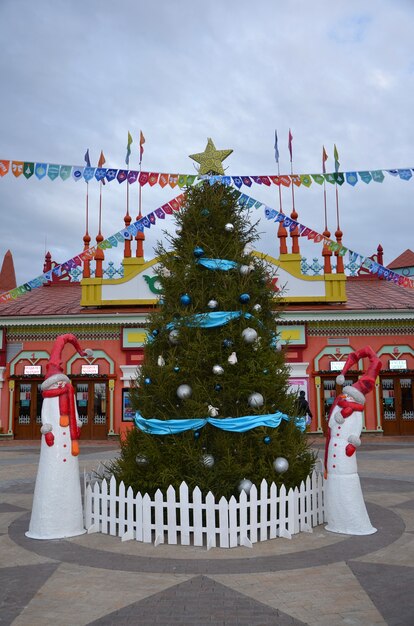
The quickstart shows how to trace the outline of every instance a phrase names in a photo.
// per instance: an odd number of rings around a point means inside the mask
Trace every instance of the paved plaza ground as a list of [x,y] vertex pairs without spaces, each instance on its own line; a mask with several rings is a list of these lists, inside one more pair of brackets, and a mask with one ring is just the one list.
[[[378,533],[364,538],[329,533],[321,526],[314,528],[312,533],[301,533],[290,540],[281,538],[255,545],[252,549],[241,547],[228,550],[161,545],[157,547],[99,534],[84,535],[67,540],[39,541],[26,538],[41,442],[0,441],[0,625],[27,626],[135,625],[192,626],[206,625],[247,626],[272,625],[367,626],[380,624],[414,626],[414,438],[386,438],[365,434],[358,455],[359,472],[370,518]],[[80,467],[88,472],[117,453],[118,444],[113,442],[81,442]],[[322,456],[322,440],[314,437],[313,444]]]

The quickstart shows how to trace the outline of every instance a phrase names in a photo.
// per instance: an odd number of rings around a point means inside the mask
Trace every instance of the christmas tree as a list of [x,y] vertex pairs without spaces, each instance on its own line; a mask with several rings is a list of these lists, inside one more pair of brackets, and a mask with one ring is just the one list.
[[170,249],[159,243],[156,250],[159,261],[158,272],[162,289],[162,298],[148,321],[149,334],[144,361],[132,392],[132,402],[137,411],[137,428],[130,431],[121,445],[121,457],[110,467],[116,478],[137,491],[153,493],[158,489],[165,491],[170,484],[177,489],[184,480],[192,490],[196,485],[205,493],[212,491],[216,497],[235,495],[264,479],[291,487],[299,485],[312,471],[314,457],[307,444],[303,418],[296,419],[295,395],[288,393],[289,371],[277,341],[276,320],[280,297],[273,290],[268,266],[263,258],[251,253],[253,242],[258,239],[257,226],[251,224],[248,211],[238,203],[239,192],[225,185],[207,180],[187,190],[185,202],[180,213],[176,214],[176,236],[168,236]]

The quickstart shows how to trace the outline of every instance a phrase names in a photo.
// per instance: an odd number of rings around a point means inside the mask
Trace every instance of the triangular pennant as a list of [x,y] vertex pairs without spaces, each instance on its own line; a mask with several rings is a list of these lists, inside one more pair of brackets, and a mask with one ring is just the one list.
[[187,175],[187,186],[189,186],[193,185],[197,177],[196,175]]
[[178,186],[181,188],[185,186],[186,185],[187,177],[186,175],[179,175],[178,180]]
[[155,211],[156,216],[161,219],[165,219],[165,214],[162,208],[160,207],[161,208],[157,208]]
[[325,180],[330,183],[333,184],[335,183],[335,177],[333,173],[325,173],[324,176]]
[[344,174],[341,172],[336,172],[338,173],[334,173],[335,182],[339,185],[341,185],[344,183],[345,177],[344,179]]
[[271,182],[268,176],[260,176],[262,184],[267,185],[265,186],[270,186],[271,184]]
[[8,160],[0,160],[0,176],[2,177],[4,176],[8,173],[10,165],[10,161]]
[[357,173],[355,172],[346,172],[345,174],[347,183],[351,185],[351,186],[355,186],[357,184],[358,180]]
[[34,173],[34,163],[32,162],[25,162],[24,165],[23,173],[26,179],[29,179]]
[[291,183],[291,179],[290,176],[286,175],[281,175],[279,178],[281,184],[286,187],[289,187]]
[[296,175],[292,174],[291,177],[292,182],[297,186],[299,187],[301,184],[301,180],[299,175]]
[[72,172],[72,178],[76,181],[78,181],[83,178],[84,167],[82,166],[74,166]]
[[48,176],[52,181],[56,179],[59,175],[60,166],[55,164],[49,164],[48,167],[47,174]]
[[273,176],[269,176],[270,180],[275,184],[279,186],[280,184],[280,177],[275,175],[271,175]]
[[371,182],[372,178],[372,177],[369,171],[361,171],[363,172],[358,172],[359,176],[360,176],[361,180],[367,184]]
[[96,168],[95,175],[95,177],[98,182],[103,181],[106,175],[106,168]]
[[139,175],[138,181],[141,186],[143,186],[148,182],[149,178],[149,172],[141,172]]
[[262,181],[260,176],[251,176],[251,178],[254,182],[258,184],[262,184]]
[[169,177],[169,184],[171,188],[174,188],[178,183],[178,174],[170,174]]
[[168,184],[169,174],[165,173],[161,173],[159,179],[159,185],[163,188]]
[[127,178],[128,174],[128,170],[118,170],[117,179],[119,184],[123,183]]
[[410,169],[400,169],[398,170],[399,176],[402,180],[407,180],[411,179],[412,175],[412,173]]
[[67,165],[61,165],[60,168],[59,176],[63,181],[68,179],[69,178],[71,173],[72,167]]
[[35,175],[39,180],[43,179],[46,175],[47,171],[47,164],[45,163],[36,163],[35,168]]
[[95,167],[88,166],[84,168],[83,176],[85,181],[88,182],[94,178],[95,172]]
[[252,183],[252,180],[247,176],[243,176],[242,178],[243,184],[249,187],[251,187]]
[[113,181],[116,177],[117,173],[117,170],[115,169],[107,169],[106,176],[106,180],[109,182]]
[[135,183],[137,180],[139,172],[137,171],[129,170],[127,176],[128,183],[131,184]]
[[162,205],[162,208],[165,214],[169,214],[169,215],[173,213],[173,210],[169,203]]
[[302,184],[306,187],[310,187],[312,183],[312,180],[310,176],[306,174],[305,175],[301,174],[300,177]]
[[175,211],[179,211],[180,207],[180,203],[176,200],[178,199],[172,199],[169,203],[169,204],[173,209]]
[[[14,161],[12,163],[12,172],[13,174],[16,178],[22,175],[23,174],[24,162],[20,162]],[[1,165],[0,168],[1,170]]]
[[398,176],[399,172],[397,169],[392,169],[390,170],[386,170],[387,172],[393,176]]
[[320,185],[322,185],[324,181],[325,180],[323,175],[319,174],[312,174],[311,176],[316,183]]
[[377,170],[375,171],[371,171],[371,174],[372,178],[375,182],[379,182],[382,183],[384,179],[384,175],[382,170]]
[[239,190],[241,186],[242,186],[243,182],[241,178],[242,177],[237,176],[233,176],[232,178],[233,182]]
[[146,229],[151,227],[151,223],[148,216],[146,216],[142,218],[142,223]]
[[231,184],[231,177],[229,176],[223,176],[222,179],[222,184],[227,186]]
[[152,172],[149,176],[149,184],[150,186],[154,186],[158,181],[159,175],[159,173],[157,173]]

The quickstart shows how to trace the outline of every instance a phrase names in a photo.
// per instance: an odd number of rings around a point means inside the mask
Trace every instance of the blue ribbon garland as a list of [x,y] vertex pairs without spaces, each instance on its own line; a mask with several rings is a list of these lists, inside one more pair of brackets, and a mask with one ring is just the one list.
[[208,269],[213,270],[220,270],[227,271],[235,268],[239,265],[237,262],[224,259],[212,259],[203,257],[197,260],[197,264],[198,264]]
[[235,418],[224,418],[222,419],[209,417],[205,418],[161,420],[157,419],[146,419],[137,411],[135,417],[135,423],[138,428],[144,432],[156,435],[168,435],[181,433],[190,430],[198,430],[204,427],[208,423],[215,427],[226,431],[235,432],[245,432],[257,427],[263,426],[267,427],[276,428],[280,425],[282,419],[286,421],[293,419],[297,427],[303,432],[306,430],[306,418],[302,417],[290,418],[285,414],[281,412],[277,412],[273,414],[258,415]]
[[[222,326],[235,319],[238,319],[243,316],[247,319],[254,317],[249,313],[244,313],[241,311],[215,311],[213,312],[208,312],[194,315],[185,320],[185,325],[189,327],[194,327],[209,328]],[[171,330],[177,327],[175,323],[171,322],[166,325],[167,330]]]

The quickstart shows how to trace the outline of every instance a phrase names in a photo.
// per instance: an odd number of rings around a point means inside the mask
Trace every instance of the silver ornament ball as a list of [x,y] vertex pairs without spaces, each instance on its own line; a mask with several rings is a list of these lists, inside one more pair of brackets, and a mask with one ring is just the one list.
[[225,231],[229,233],[233,232],[234,230],[234,225],[231,223],[227,223],[225,226]]
[[253,306],[253,310],[256,312],[260,312],[262,309],[261,305],[260,304],[256,304]]
[[222,375],[224,374],[224,370],[222,366],[217,364],[213,366],[212,371],[215,375]]
[[255,329],[249,327],[245,329],[244,329],[242,333],[242,337],[245,342],[249,344],[253,343],[257,340],[258,334]]
[[135,459],[137,465],[144,465],[148,464],[148,460],[146,456],[138,454]]
[[216,309],[218,307],[218,303],[217,300],[212,299],[207,303],[208,308],[212,309]]
[[179,342],[179,332],[176,328],[169,333],[169,342],[173,345],[177,345]]
[[283,457],[278,457],[273,461],[273,466],[276,472],[281,474],[287,471],[289,467],[289,463],[287,459]]
[[253,484],[249,479],[245,479],[241,480],[238,486],[238,489],[240,493],[245,490],[246,494],[249,494]]
[[239,269],[240,274],[244,276],[248,275],[250,272],[251,271],[249,266],[247,265],[241,265]]
[[191,397],[192,393],[192,389],[190,385],[186,384],[181,384],[177,389],[176,393],[179,399],[184,400],[188,399]]
[[250,407],[254,408],[258,408],[262,407],[264,403],[264,400],[263,395],[257,392],[253,392],[255,393],[250,394],[248,398],[248,403]]
[[204,454],[202,457],[202,462],[205,467],[213,467],[215,461],[213,455],[209,454]]

